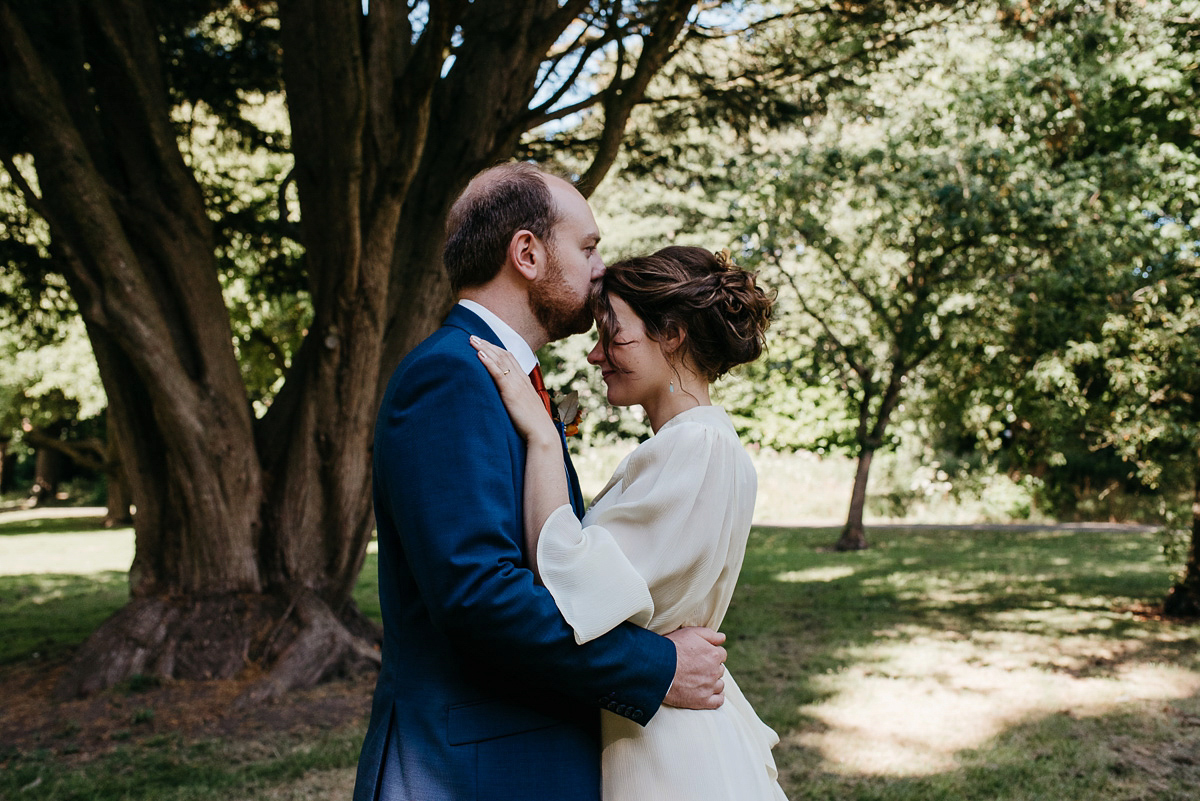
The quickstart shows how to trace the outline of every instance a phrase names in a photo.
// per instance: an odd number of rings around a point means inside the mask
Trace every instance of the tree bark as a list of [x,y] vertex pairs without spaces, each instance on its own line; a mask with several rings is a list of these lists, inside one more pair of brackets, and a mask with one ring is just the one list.
[[132,525],[133,519],[131,508],[132,500],[114,429],[109,425],[108,430],[104,470],[107,478],[106,485],[106,513],[103,524],[106,528],[123,527]]
[[863,550],[869,547],[863,522],[863,518],[870,467],[875,453],[874,449],[863,447],[859,454],[847,520],[834,547],[837,551]]
[[59,484],[66,461],[66,457],[56,449],[48,447],[38,447],[35,456],[35,478],[29,494],[29,500],[32,505],[37,506],[54,500],[57,493]]

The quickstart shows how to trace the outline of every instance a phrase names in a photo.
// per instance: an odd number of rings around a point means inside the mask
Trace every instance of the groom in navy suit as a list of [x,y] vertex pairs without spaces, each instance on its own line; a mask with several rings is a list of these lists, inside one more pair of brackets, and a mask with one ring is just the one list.
[[[523,549],[524,443],[512,425],[493,382],[468,341],[473,334],[512,351],[525,371],[537,368],[535,350],[550,341],[588,330],[592,322],[586,296],[605,268],[596,248],[600,237],[588,204],[570,183],[523,163],[497,166],[475,177],[451,209],[444,262],[459,300],[441,328],[411,352],[391,377],[377,420],[374,445],[374,503],[378,529],[380,598],[384,625],[383,661],[357,774],[354,801],[598,801],[600,796],[599,709],[604,708],[646,725],[661,705],[714,709],[723,702],[723,636],[705,629],[682,629],[666,638],[629,624],[580,646],[546,590],[535,583]],[[564,461],[577,514],[582,515],[582,498],[564,443]]]

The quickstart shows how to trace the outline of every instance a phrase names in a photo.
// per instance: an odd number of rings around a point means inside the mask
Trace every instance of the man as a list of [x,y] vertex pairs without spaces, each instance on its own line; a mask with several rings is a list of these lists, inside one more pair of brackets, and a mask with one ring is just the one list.
[[[666,638],[628,624],[579,646],[548,592],[536,584],[523,550],[522,507],[525,447],[468,338],[475,335],[511,350],[525,371],[536,367],[535,350],[547,342],[587,330],[592,322],[586,296],[605,268],[596,250],[600,237],[586,200],[567,182],[519,162],[492,168],[475,177],[451,209],[444,261],[459,301],[440,329],[415,349],[392,375],[377,420],[374,447],[374,498],[379,540],[380,597],[385,630],[383,660],[355,786],[355,801],[530,799],[599,801],[599,709],[605,708],[645,725],[662,703],[692,708],[716,708],[723,700],[721,635],[705,629],[684,629]],[[582,514],[582,498],[564,443],[564,461],[577,514]]]

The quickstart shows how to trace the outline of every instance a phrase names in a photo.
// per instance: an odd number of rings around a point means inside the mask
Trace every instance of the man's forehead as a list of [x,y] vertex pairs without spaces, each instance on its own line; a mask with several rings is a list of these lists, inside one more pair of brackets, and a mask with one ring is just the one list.
[[562,217],[562,222],[569,223],[575,227],[588,229],[583,233],[599,238],[598,228],[588,203],[572,184],[554,176],[546,176],[547,182]]

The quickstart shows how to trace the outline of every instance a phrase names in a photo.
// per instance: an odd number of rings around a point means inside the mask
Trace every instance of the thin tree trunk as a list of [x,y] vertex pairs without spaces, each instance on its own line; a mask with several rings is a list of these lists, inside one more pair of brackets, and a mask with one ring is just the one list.
[[56,449],[48,447],[38,447],[35,456],[35,479],[30,491],[29,500],[32,505],[37,506],[55,500],[64,467],[67,461],[65,455]]
[[112,426],[107,426],[107,442],[104,468],[106,477],[106,513],[103,524],[106,528],[123,527],[131,525],[133,521],[131,509],[132,499],[126,478],[115,431]]
[[7,493],[12,488],[13,482],[13,478],[12,473],[15,466],[15,455],[10,452],[10,446],[11,440],[6,438],[0,438],[0,493]]
[[863,520],[869,473],[875,450],[871,448],[863,447],[859,454],[847,521],[834,548],[839,551],[865,550],[868,546]]

